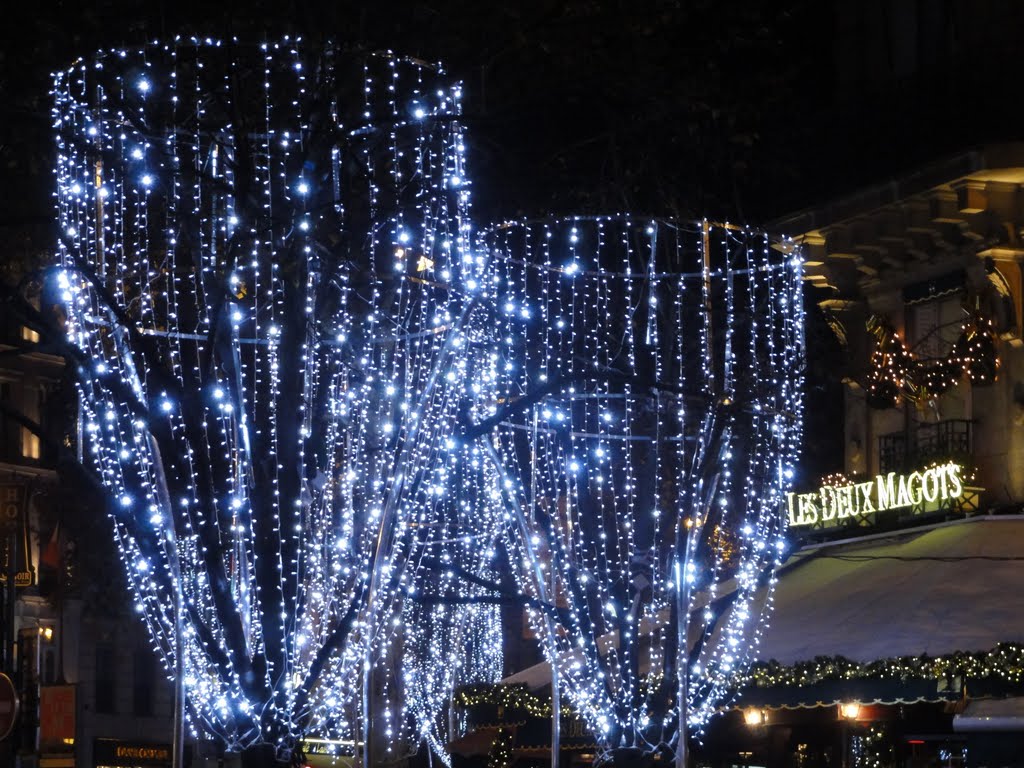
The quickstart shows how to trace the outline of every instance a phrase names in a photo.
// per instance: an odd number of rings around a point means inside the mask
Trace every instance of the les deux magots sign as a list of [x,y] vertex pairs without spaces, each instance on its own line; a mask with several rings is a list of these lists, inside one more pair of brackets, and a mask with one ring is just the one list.
[[961,477],[962,468],[953,462],[904,475],[893,473],[875,476],[872,480],[840,486],[824,486],[816,491],[807,493],[786,493],[790,526],[804,526],[844,519],[860,515],[915,505],[924,502],[941,502],[959,498],[963,495],[964,487]]

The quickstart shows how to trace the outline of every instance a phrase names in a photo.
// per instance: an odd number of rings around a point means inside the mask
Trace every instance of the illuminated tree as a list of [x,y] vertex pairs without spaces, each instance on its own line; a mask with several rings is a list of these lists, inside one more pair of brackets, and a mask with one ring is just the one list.
[[764,619],[754,593],[772,584],[785,547],[782,501],[795,469],[802,425],[803,329],[800,262],[792,245],[741,226],[613,216],[510,223],[490,230],[485,237],[495,278],[496,376],[505,401],[468,434],[492,434],[493,502],[507,521],[506,542],[521,590],[534,600],[531,615],[555,679],[605,749],[604,758],[623,763],[660,756],[685,764],[686,730],[699,732],[727,698],[735,674],[754,658]]
[[[473,513],[470,495],[451,493],[461,450],[450,438],[466,406],[466,383],[474,352],[476,293],[485,262],[470,250],[469,190],[459,116],[460,89],[438,67],[389,55],[346,55],[287,39],[257,47],[195,40],[101,53],[56,75],[54,86],[62,297],[68,311],[68,337],[78,351],[81,400],[90,461],[113,497],[113,529],[140,615],[171,675],[182,681],[193,728],[216,735],[229,749],[272,748],[284,758],[305,734],[399,744],[410,711],[423,736],[437,723],[437,690],[495,672],[456,662],[428,675],[416,666],[436,643],[471,637],[479,609],[459,605],[446,633],[418,636],[432,627],[405,596],[445,589],[445,571],[412,568],[427,552],[448,560],[457,551],[463,569],[484,572],[494,552],[486,540],[444,545]],[[404,657],[407,681],[393,679],[393,658]],[[403,685],[413,692],[408,709],[393,696]],[[475,660],[493,667],[494,654],[482,653]]]
[[[390,55],[350,56],[288,40],[259,47],[194,40],[100,54],[57,75],[54,91],[63,292],[92,464],[113,498],[114,532],[139,611],[159,652],[187,698],[191,723],[233,749],[268,748],[288,757],[305,734],[364,741],[364,762],[422,741],[444,757],[443,715],[449,693],[460,683],[496,680],[502,663],[495,602],[516,598],[529,607],[557,677],[612,757],[685,754],[687,724],[701,728],[758,642],[753,597],[781,556],[781,494],[792,474],[800,430],[803,337],[799,263],[790,245],[733,225],[596,217],[508,224],[474,241],[459,103],[462,91],[436,67]],[[504,548],[521,594],[503,594],[496,556]],[[691,643],[689,616],[701,614]]]

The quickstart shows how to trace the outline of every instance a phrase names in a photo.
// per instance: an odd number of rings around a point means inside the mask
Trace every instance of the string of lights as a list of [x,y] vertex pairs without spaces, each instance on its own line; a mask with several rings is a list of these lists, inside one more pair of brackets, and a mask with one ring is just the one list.
[[861,663],[841,657],[823,657],[792,665],[782,665],[775,662],[758,662],[736,679],[737,687],[807,686],[826,681],[863,679],[930,680],[947,680],[957,677],[974,680],[995,677],[1017,685],[1024,681],[1024,645],[1006,643],[986,652],[962,652],[932,657],[927,656],[903,657]]
[[919,359],[906,346],[904,342],[888,322],[876,316],[869,319],[868,328],[877,341],[871,357],[867,386],[868,402],[875,408],[897,407],[903,398],[914,403],[923,403],[946,392],[962,380],[966,374],[974,384],[981,385],[993,382],[998,374],[999,365],[992,322],[973,312],[966,315],[959,335],[947,356],[936,359]]
[[[800,430],[803,343],[800,263],[791,245],[739,226],[600,216],[506,223],[483,234],[493,273],[496,353],[491,373],[505,399],[487,420],[500,460],[492,470],[496,511],[506,522],[505,542],[520,591],[538,601],[550,600],[560,613],[557,623],[541,608],[527,611],[549,662],[557,665],[562,690],[604,747],[649,750],[671,742],[677,716],[677,590],[687,589],[686,615],[713,599],[728,581],[737,590],[732,610],[724,617],[709,609],[698,613],[706,637],[686,664],[689,725],[699,731],[730,693],[732,676],[757,650],[762,616],[753,603],[754,592],[782,555],[784,524],[778,506],[793,473]],[[734,531],[729,547],[708,544],[712,532]],[[509,509],[526,510],[520,524]]]
[[[460,108],[462,90],[438,67],[388,54],[353,56],[288,38],[255,46],[194,39],[100,53],[54,76],[61,287],[71,340],[89,361],[78,374],[90,459],[114,499],[109,515],[138,611],[170,674],[180,669],[193,729],[218,736],[230,750],[270,742],[285,757],[306,733],[397,754],[404,742],[425,742],[445,760],[444,709],[458,686],[498,680],[502,659],[498,608],[486,599],[503,548],[544,648],[571,701],[604,745],[652,749],[670,743],[679,714],[699,730],[732,693],[731,680],[756,652],[762,621],[754,596],[785,551],[782,497],[792,478],[801,430],[804,341],[800,260],[791,244],[736,225],[613,216],[509,223],[474,237]],[[693,652],[684,619],[727,590],[733,594],[728,613],[702,610]]]
[[[489,570],[495,552],[486,526],[476,525],[471,488],[457,495],[452,487],[472,482],[473,449],[451,445],[474,352],[475,307],[484,264],[472,251],[465,145],[459,118],[462,90],[439,67],[387,54],[355,56],[286,39],[260,45],[192,39],[101,52],[55,75],[53,92],[62,296],[68,309],[68,337],[91,361],[79,373],[83,419],[91,460],[111,493],[115,535],[137,608],[170,675],[181,665],[193,729],[218,736],[230,750],[271,742],[284,757],[305,732],[336,741],[360,736],[365,676],[382,692],[379,739],[391,750],[414,728],[416,740],[435,729],[443,691],[460,682],[494,679],[501,667],[494,609],[438,604],[427,610],[405,598],[419,591],[446,592],[451,575],[414,567],[425,551],[456,559],[469,571]],[[394,679],[397,657],[407,680]]]

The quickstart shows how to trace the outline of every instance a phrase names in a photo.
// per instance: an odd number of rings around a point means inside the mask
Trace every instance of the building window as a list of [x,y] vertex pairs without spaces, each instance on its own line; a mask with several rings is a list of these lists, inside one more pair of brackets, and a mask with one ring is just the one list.
[[910,349],[919,359],[938,360],[949,354],[962,331],[965,317],[960,294],[914,304],[911,308],[910,327]]
[[22,457],[27,459],[38,460],[41,456],[39,436],[26,427],[21,427],[21,451]]
[[153,655],[148,649],[137,650],[134,656],[134,662],[133,679],[134,683],[133,694],[133,711],[136,716],[148,717],[154,715],[154,708],[153,693],[155,677],[155,665]]
[[113,714],[115,710],[115,655],[113,646],[105,643],[96,645],[95,692],[95,712],[102,714]]

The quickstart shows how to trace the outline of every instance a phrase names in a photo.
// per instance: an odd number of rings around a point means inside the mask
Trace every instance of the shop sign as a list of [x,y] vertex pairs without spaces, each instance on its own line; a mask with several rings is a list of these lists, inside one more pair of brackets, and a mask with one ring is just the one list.
[[167,744],[159,744],[132,742],[108,739],[96,739],[94,745],[94,762],[96,766],[169,766],[171,762],[171,747]]
[[853,483],[841,486],[824,486],[815,491],[807,493],[787,493],[788,522],[794,527],[821,524],[836,524],[841,521],[867,514],[925,504],[939,504],[960,498],[965,494],[961,466],[952,462],[904,475],[891,472],[861,483]]
[[21,588],[32,586],[35,582],[31,561],[29,542],[28,509],[29,488],[23,483],[0,483],[0,536],[4,537],[0,545],[0,584],[6,584],[10,568],[9,559],[13,545],[15,561],[15,586]]

